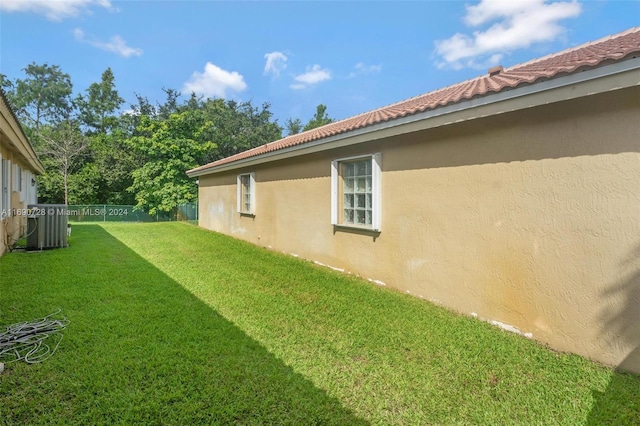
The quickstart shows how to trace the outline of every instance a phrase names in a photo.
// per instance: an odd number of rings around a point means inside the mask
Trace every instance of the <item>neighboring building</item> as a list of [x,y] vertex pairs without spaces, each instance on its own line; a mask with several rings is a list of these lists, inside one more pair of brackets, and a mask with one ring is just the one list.
[[640,373],[640,159],[640,27],[511,68],[494,67],[486,75],[252,149],[186,172],[199,180],[200,226],[360,275],[378,283],[480,318],[546,343],[558,350],[573,352]]
[[36,185],[36,176],[43,173],[44,169],[3,93],[0,89],[0,256],[6,251],[8,246],[24,235],[26,228],[26,209],[28,204],[33,204],[37,202]]

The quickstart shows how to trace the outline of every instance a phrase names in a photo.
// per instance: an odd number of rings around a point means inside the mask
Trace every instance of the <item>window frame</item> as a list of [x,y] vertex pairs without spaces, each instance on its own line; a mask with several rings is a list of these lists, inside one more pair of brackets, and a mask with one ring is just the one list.
[[[352,228],[360,230],[368,230],[380,233],[381,228],[381,153],[376,153],[347,157],[336,159],[331,162],[331,224],[337,227]],[[361,225],[348,223],[344,223],[342,203],[340,197],[344,183],[341,173],[341,164],[351,162],[359,161],[360,160],[371,160],[371,171],[372,185],[371,189],[372,201],[372,212],[371,225]]]
[[13,179],[13,192],[21,193],[22,189],[22,169],[19,164],[15,163],[13,165],[13,170],[14,174]]
[[[237,212],[242,215],[246,215],[255,216],[256,191],[255,178],[255,172],[248,173],[237,174]],[[248,176],[249,178],[249,208],[248,210],[244,208],[245,205],[244,200],[246,192],[243,189],[243,185],[242,178]]]
[[28,170],[26,169],[21,169],[20,176],[20,201],[24,203],[27,197],[28,183]]
[[25,169],[23,172],[23,184],[22,201],[27,204],[33,204],[32,199],[33,187],[31,183],[33,179],[34,181],[34,176],[30,170]]
[[6,218],[11,216],[11,168],[11,161],[0,154],[0,219]]

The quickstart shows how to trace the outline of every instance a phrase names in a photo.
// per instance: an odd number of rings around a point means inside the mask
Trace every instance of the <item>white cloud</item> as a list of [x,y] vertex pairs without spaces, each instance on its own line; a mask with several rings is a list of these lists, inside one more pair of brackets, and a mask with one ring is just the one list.
[[382,69],[382,65],[367,65],[362,62],[358,62],[354,67],[355,70],[350,73],[346,78],[352,78],[361,75],[380,73]]
[[194,92],[198,95],[209,97],[213,97],[226,98],[226,94],[228,90],[236,92],[244,91],[248,86],[244,81],[244,77],[236,71],[230,72],[222,69],[214,64],[207,62],[202,73],[196,71],[192,75],[189,81],[185,82],[182,89],[182,93],[189,93]]
[[568,2],[556,2],[550,3],[545,0],[522,0],[516,1],[494,0],[483,0],[474,6],[466,6],[465,23],[469,26],[476,27],[494,22],[490,27],[483,31],[474,31],[473,36],[457,33],[448,39],[435,42],[436,52],[444,60],[438,63],[439,68],[449,66],[454,68],[475,67],[495,65],[505,54],[517,49],[526,48],[535,43],[553,41],[563,34],[565,30],[558,22],[564,19],[576,17],[581,13],[581,5],[575,0]]
[[274,77],[278,77],[282,71],[286,68],[286,62],[288,58],[284,53],[277,51],[265,54],[266,62],[264,69],[264,74],[267,75],[271,74]]
[[112,5],[110,0],[2,0],[0,3],[0,10],[7,12],[32,12],[44,15],[50,20],[55,21],[62,21],[63,19],[77,16],[84,11],[89,11],[90,7],[95,6],[101,7],[111,11],[117,10]]
[[360,71],[364,73],[376,73],[381,71],[382,67],[381,65],[367,65],[361,62],[360,62],[355,65],[356,70]]
[[103,50],[115,53],[123,57],[127,58],[131,56],[140,56],[143,54],[143,50],[139,48],[133,48],[127,45],[126,41],[118,35],[112,36],[108,42],[101,41],[93,37],[88,38],[81,28],[75,28],[73,32],[75,39],[80,42],[86,43],[102,50]]
[[293,89],[302,89],[311,85],[313,85],[325,80],[331,80],[331,73],[328,69],[324,69],[320,67],[320,65],[316,64],[310,67],[307,67],[306,72],[298,75],[294,77],[295,82],[290,87]]

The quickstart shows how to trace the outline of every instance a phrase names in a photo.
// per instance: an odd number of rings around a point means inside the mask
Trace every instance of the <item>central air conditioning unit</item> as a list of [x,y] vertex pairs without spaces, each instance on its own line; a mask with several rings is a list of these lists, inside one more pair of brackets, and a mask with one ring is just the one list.
[[38,250],[67,247],[68,206],[63,204],[28,204],[27,229],[27,250]]

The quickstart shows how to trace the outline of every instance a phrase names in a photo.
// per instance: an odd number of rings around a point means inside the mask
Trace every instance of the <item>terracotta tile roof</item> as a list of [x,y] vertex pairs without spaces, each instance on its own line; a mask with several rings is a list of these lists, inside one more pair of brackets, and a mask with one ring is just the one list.
[[191,170],[187,173],[196,172],[290,147],[307,143],[373,125],[453,104],[476,97],[491,95],[504,90],[535,83],[541,80],[547,80],[618,61],[640,53],[640,26],[621,33],[524,63],[500,70],[498,66],[485,75],[424,94],[393,104],[332,123],[324,126],[278,140],[216,161]]

